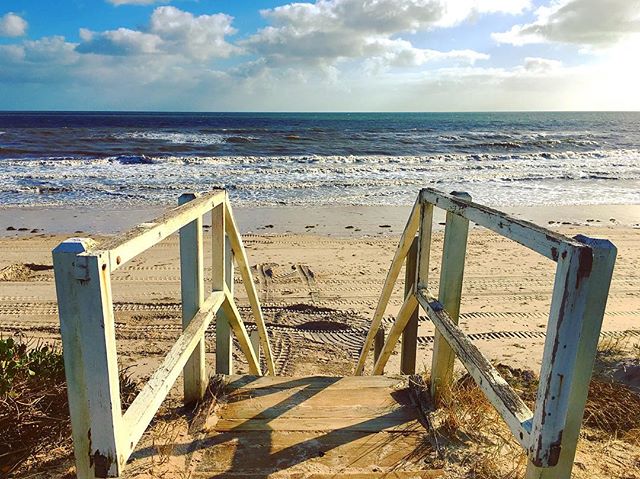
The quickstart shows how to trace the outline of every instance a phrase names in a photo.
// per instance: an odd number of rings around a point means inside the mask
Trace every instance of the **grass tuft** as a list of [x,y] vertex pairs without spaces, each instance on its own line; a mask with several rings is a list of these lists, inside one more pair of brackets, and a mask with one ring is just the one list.
[[[3,431],[0,441],[0,476],[6,476],[18,470],[24,471],[45,470],[58,464],[61,460],[70,456],[72,452],[71,433],[62,350],[57,346],[40,342],[32,342],[19,338],[10,338],[0,340],[0,431]],[[127,407],[134,399],[138,389],[125,369],[120,375],[123,406]]]
[[[445,463],[465,465],[466,477],[481,479],[516,479],[523,475],[527,460],[525,451],[518,445],[505,423],[469,375],[465,374],[453,384],[449,394],[444,394],[436,409],[428,400],[422,402],[429,407],[422,413],[429,419],[428,424],[432,437],[431,442],[436,444]],[[640,446],[640,394],[627,385],[597,373],[591,380],[583,421],[583,430],[590,443],[594,440],[599,444],[610,444],[620,439],[633,446]],[[533,371],[513,368],[500,364],[495,367],[527,405],[534,410],[539,379]],[[598,349],[598,360],[617,365],[629,350],[623,339],[615,338],[602,341]],[[426,376],[423,381],[423,395],[429,396],[428,388],[429,380]]]

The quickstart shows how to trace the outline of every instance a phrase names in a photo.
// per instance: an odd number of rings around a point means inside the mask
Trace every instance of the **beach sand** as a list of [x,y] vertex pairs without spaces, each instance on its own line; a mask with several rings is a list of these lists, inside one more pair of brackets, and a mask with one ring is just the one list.
[[[274,349],[284,374],[349,373],[361,346],[409,208],[351,208],[325,209],[237,209],[236,216],[244,233],[245,242],[267,320],[275,326],[284,326],[273,332]],[[479,227],[471,227],[463,292],[461,325],[466,332],[475,333],[478,347],[491,358],[518,367],[531,367],[539,363],[552,290],[554,263],[513,242]],[[0,331],[3,335],[20,333],[39,338],[58,339],[58,326],[50,251],[67,236],[91,236],[86,231],[113,232],[159,214],[161,208],[101,213],[89,210],[12,209],[0,211],[0,226],[4,235],[0,240]],[[180,332],[178,241],[176,234],[118,270],[113,276],[114,301],[122,366],[131,366],[137,377],[145,377]],[[632,227],[640,218],[637,207],[524,208],[513,213],[572,236],[579,233],[610,239],[620,250],[603,328],[607,332],[640,329],[640,277],[636,271],[640,253],[640,230]],[[421,320],[419,334],[418,369],[429,369],[433,325]],[[435,222],[440,228],[434,233],[431,288],[436,292],[443,234],[440,217],[436,216]],[[387,311],[385,324],[388,328],[402,301],[400,280]],[[246,321],[251,324],[244,289],[236,276],[236,292]],[[316,348],[339,352],[342,356],[339,362],[316,359]],[[398,372],[398,354],[393,355],[386,370]],[[238,356],[237,371],[243,371],[244,363]]]
[[[369,208],[297,210],[283,209],[236,210],[271,336],[279,375],[351,375],[406,218],[409,208],[383,208],[374,213]],[[470,231],[463,292],[461,327],[472,335],[476,346],[493,361],[517,368],[539,369],[556,264],[507,239],[474,226]],[[0,335],[22,335],[35,340],[60,341],[50,251],[68,236],[89,236],[88,231],[107,233],[153,217],[161,208],[102,213],[89,210],[0,210]],[[178,244],[176,234],[119,269],[112,275],[119,364],[141,382],[150,376],[181,331]],[[580,233],[612,240],[619,252],[603,328],[605,336],[630,349],[640,341],[640,230],[632,227],[640,221],[637,207],[594,207],[585,209],[523,209],[515,213],[543,224],[570,236]],[[429,371],[434,326],[425,320],[420,321],[417,372]],[[431,274],[433,290],[437,291],[443,233],[441,228],[434,233]],[[253,326],[242,283],[236,273],[235,289],[242,314],[250,330]],[[392,297],[384,322],[387,331],[402,302],[402,279]],[[207,358],[210,369],[215,367],[213,325],[207,333]],[[246,364],[236,345],[234,364],[236,373],[247,372]],[[182,387],[179,379],[169,396],[169,404],[179,405]],[[399,346],[386,367],[387,373],[399,372]],[[205,278],[211,277],[209,242],[205,241]],[[598,456],[579,455],[581,462],[598,464]],[[640,374],[627,381],[640,388]],[[371,353],[366,370],[371,370]],[[94,236],[99,241],[105,235]]]

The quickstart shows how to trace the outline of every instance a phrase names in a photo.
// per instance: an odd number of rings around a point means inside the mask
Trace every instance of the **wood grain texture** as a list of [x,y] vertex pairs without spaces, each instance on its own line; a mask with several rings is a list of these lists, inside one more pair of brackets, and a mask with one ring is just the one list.
[[478,349],[454,322],[441,303],[434,298],[426,289],[419,289],[417,295],[418,300],[435,326],[462,363],[476,383],[505,421],[516,439],[525,448],[529,446],[531,422],[533,414],[516,393],[501,376],[494,366],[486,359]]
[[200,309],[191,320],[182,334],[174,344],[160,366],[155,371],[124,415],[124,421],[128,434],[126,458],[131,453],[175,382],[182,369],[201,340],[208,326],[225,300],[224,292],[212,292]]
[[[202,217],[198,217],[190,223],[184,226],[179,230],[180,242],[180,252],[182,323],[183,331],[187,328],[192,320],[201,308],[204,301],[204,279]],[[185,404],[190,404],[203,399],[207,381],[206,374],[204,335],[195,347],[184,367],[183,399]],[[179,197],[179,204],[184,204],[194,200],[199,196],[192,193],[185,193]]]
[[[447,210],[439,287],[439,300],[443,305],[454,324],[458,323],[460,308],[468,234],[469,222],[466,218]],[[451,347],[443,337],[440,331],[435,331],[431,373],[431,393],[437,405],[443,396],[449,394],[452,382],[455,355]],[[472,198],[466,193],[454,193],[450,196],[469,200]]]

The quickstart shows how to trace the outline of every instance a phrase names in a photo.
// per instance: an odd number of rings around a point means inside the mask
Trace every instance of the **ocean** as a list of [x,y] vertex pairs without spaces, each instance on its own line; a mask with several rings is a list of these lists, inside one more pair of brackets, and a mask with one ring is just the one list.
[[640,204],[640,112],[476,113],[228,113],[0,112],[0,204],[7,206],[111,206],[175,204],[180,192],[227,188],[236,206],[300,205],[403,205],[412,203],[420,187],[467,191],[478,201],[495,206],[608,204]]

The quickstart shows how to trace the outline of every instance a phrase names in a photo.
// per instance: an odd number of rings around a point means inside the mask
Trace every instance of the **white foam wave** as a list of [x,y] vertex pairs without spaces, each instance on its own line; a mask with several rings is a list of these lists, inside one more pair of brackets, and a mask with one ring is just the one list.
[[256,138],[249,136],[244,136],[228,134],[206,133],[165,132],[157,131],[135,131],[120,134],[113,136],[117,139],[136,139],[157,141],[174,144],[193,145],[215,145],[222,144],[229,141],[233,142],[252,141]]
[[251,205],[296,204],[409,204],[418,188],[431,185],[446,190],[452,189],[467,190],[486,201],[504,205],[566,203],[640,203],[640,150],[634,149],[580,151],[516,154],[449,154],[414,156],[384,156],[368,155],[320,156],[312,155],[268,157],[262,156],[185,157],[177,156],[155,157],[127,156],[92,159],[59,157],[1,160],[0,192],[5,204],[98,204],[106,202],[142,203],[173,202],[179,192],[189,190],[208,190],[215,187],[227,187],[238,204]]

